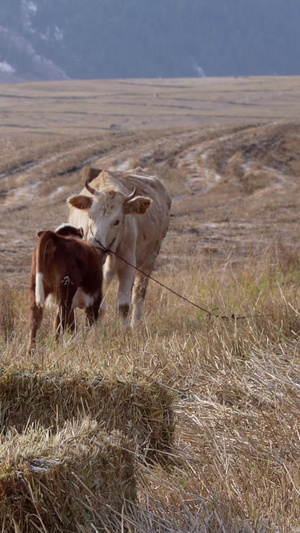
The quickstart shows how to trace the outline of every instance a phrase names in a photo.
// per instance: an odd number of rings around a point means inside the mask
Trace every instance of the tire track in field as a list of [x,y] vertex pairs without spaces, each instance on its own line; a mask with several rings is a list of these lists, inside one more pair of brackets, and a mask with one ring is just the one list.
[[30,267],[30,253],[35,243],[37,231],[41,229],[53,229],[67,220],[66,198],[73,193],[79,192],[83,185],[79,170],[87,163],[97,167],[124,170],[138,166],[145,166],[163,179],[171,191],[173,198],[171,223],[155,268],[176,270],[182,268],[189,260],[205,267],[212,264],[234,264],[245,260],[251,251],[252,256],[261,260],[269,244],[283,238],[285,247],[295,247],[291,236],[295,235],[298,227],[299,195],[297,147],[295,140],[300,131],[274,124],[268,125],[239,124],[234,126],[213,125],[194,128],[137,133],[119,138],[117,134],[113,142],[104,149],[100,147],[99,140],[86,140],[83,144],[77,144],[35,161],[25,163],[1,175],[1,184],[5,181],[7,188],[5,202],[1,207],[1,222],[0,232],[2,259],[0,270],[9,274],[10,279],[23,280]]
[[[51,170],[55,164],[71,156],[73,157],[82,152],[82,146],[77,146],[74,148],[66,150],[61,153],[50,156],[38,161],[33,161],[29,163],[22,164],[12,169],[5,173],[0,174],[1,184],[2,187],[1,196],[5,198],[3,203],[0,207],[0,214],[9,211],[7,210],[19,209],[38,196],[41,187],[47,178],[48,169]],[[90,164],[97,158],[97,155],[88,157],[83,160],[79,160],[76,166],[72,165],[71,168],[63,172],[65,174],[69,172],[75,172],[85,165]],[[92,149],[96,147],[97,143],[90,143],[85,146],[85,149]],[[68,186],[62,186],[60,192],[67,190]],[[42,177],[38,177],[39,173]]]

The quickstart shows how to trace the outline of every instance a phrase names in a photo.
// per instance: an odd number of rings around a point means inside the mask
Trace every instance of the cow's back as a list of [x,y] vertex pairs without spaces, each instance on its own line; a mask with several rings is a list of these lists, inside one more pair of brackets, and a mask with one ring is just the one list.
[[155,176],[151,176],[144,174],[134,174],[120,173],[119,180],[130,194],[136,188],[136,194],[148,197],[152,199],[152,203],[150,207],[143,216],[130,215],[131,221],[137,228],[137,237],[136,256],[137,266],[141,268],[146,266],[147,262],[153,263],[153,255],[157,255],[162,241],[168,230],[170,217],[171,199],[169,192],[161,180]]

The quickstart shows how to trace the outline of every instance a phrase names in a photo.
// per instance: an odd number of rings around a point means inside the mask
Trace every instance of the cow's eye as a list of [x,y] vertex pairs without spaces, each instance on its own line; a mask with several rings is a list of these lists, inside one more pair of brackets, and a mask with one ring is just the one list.
[[120,220],[116,220],[113,225],[116,226],[118,226],[120,222]]

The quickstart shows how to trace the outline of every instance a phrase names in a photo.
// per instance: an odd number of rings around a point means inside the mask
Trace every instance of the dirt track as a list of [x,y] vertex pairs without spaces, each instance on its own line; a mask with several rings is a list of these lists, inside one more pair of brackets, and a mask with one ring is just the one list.
[[187,257],[196,260],[203,269],[211,265],[234,264],[250,260],[261,261],[266,252],[279,249],[289,256],[298,250],[298,218],[300,198],[300,123],[275,122],[266,124],[252,124],[210,125],[172,130],[157,130],[149,134],[113,132],[103,148],[100,137],[73,138],[63,143],[41,148],[37,158],[35,145],[30,158],[26,152],[26,160],[10,164],[7,160],[5,169],[0,175],[1,202],[0,206],[1,266],[2,278],[12,283],[27,284],[31,251],[34,245],[36,232],[40,229],[53,228],[67,219],[66,197],[80,190],[82,183],[80,170],[83,165],[90,164],[103,168],[128,169],[139,165],[148,167],[165,180],[173,196],[171,226],[157,264],[157,268],[178,268]]

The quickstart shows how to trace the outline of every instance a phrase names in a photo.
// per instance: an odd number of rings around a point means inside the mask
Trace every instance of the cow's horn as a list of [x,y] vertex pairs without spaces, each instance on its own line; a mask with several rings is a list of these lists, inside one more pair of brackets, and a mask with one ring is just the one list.
[[135,187],[132,193],[127,197],[127,201],[131,200],[132,199],[133,199],[136,194],[136,189],[137,191],[136,187]]
[[85,183],[85,188],[93,195],[95,195],[97,193],[96,189],[95,189],[89,185],[88,180],[86,180]]

